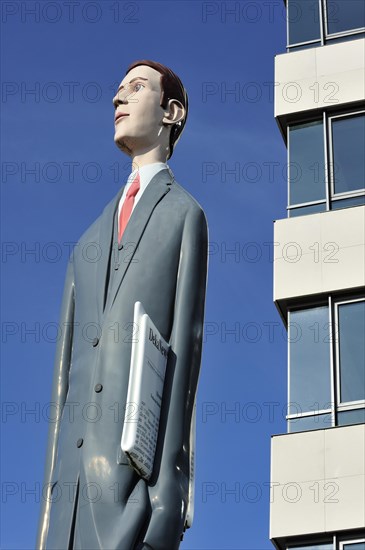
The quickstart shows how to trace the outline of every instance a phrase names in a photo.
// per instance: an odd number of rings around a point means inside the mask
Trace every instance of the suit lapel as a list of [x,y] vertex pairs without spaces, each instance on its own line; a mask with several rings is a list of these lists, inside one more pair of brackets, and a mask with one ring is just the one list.
[[124,185],[120,190],[115,198],[110,201],[104,210],[101,219],[99,234],[99,243],[101,250],[101,256],[98,262],[97,267],[96,285],[97,305],[99,320],[102,317],[106,302],[108,286],[108,274],[113,242],[113,234],[114,218],[115,212],[124,189]]
[[121,243],[122,248],[120,251],[120,265],[115,277],[113,286],[110,296],[110,308],[115,300],[117,293],[135,253],[139,243],[142,237],[146,226],[156,206],[169,191],[173,178],[172,171],[165,169],[157,173],[152,179],[145,190],[141,198],[134,209],[124,232]]

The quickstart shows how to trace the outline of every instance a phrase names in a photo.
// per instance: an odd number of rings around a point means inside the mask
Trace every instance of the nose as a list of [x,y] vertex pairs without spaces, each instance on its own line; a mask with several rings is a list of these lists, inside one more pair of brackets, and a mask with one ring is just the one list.
[[119,90],[116,94],[113,99],[113,104],[116,109],[119,106],[117,105],[123,104],[127,102],[127,93],[125,89],[121,90]]

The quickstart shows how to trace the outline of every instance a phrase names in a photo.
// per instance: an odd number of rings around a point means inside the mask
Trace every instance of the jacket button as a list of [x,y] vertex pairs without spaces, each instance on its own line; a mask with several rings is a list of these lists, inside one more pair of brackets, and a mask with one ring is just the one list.
[[93,348],[94,347],[96,347],[97,346],[99,342],[99,338],[95,337],[92,341]]
[[76,443],[77,447],[80,448],[83,444],[83,439],[81,438],[79,438]]
[[119,268],[119,263],[116,263],[114,267],[115,270],[117,271]]
[[97,393],[101,392],[103,388],[102,384],[99,383],[95,385],[94,390]]

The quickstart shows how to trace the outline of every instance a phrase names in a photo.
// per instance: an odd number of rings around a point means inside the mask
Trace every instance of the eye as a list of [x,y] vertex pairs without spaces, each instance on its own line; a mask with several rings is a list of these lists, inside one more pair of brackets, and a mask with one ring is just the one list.
[[135,85],[134,83],[133,90],[134,92],[138,92],[139,90],[144,88],[144,85],[141,83],[136,83]]

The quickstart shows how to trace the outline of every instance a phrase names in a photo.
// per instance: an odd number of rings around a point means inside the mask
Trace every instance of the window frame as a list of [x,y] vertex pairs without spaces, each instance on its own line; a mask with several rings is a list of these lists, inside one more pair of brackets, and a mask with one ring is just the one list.
[[361,543],[365,542],[365,538],[362,534],[354,535],[347,534],[342,534],[340,537],[336,534],[334,534],[329,537],[313,538],[311,536],[311,540],[305,539],[298,540],[294,542],[285,543],[285,550],[295,550],[298,548],[307,546],[309,550],[315,545],[317,546],[319,545],[332,544],[332,550],[344,550],[344,546],[354,544]]
[[[290,430],[290,421],[302,418],[309,417],[318,418],[324,415],[331,415],[331,422],[325,427],[317,428],[322,429],[339,426],[338,419],[338,413],[354,410],[365,409],[365,399],[343,403],[340,402],[340,389],[339,382],[340,378],[339,349],[339,340],[337,327],[339,327],[338,316],[338,305],[361,302],[365,302],[365,295],[361,294],[356,296],[349,296],[345,297],[328,295],[326,300],[323,300],[309,304],[292,306],[288,308],[288,328],[287,333],[288,337],[287,350],[287,376],[288,380],[287,387],[287,412],[286,416],[287,428],[287,433],[298,433],[305,430],[294,431]],[[290,395],[291,365],[290,367],[290,314],[295,311],[303,311],[307,309],[311,309],[328,306],[329,340],[328,344],[330,348],[330,382],[331,408],[308,411],[297,413],[289,413]]]
[[329,157],[327,166],[329,167],[329,181],[330,189],[329,187],[330,201],[341,200],[345,198],[349,198],[361,196],[365,193],[365,181],[364,183],[364,187],[356,190],[339,193],[335,193],[335,184],[334,167],[335,161],[334,157],[333,142],[332,121],[337,119],[346,118],[355,118],[361,115],[365,115],[365,109],[356,112],[356,114],[352,113],[342,113],[328,116],[328,149],[327,156]]
[[[291,44],[289,42],[289,21],[288,10],[290,1],[296,1],[294,0],[287,0],[286,13],[286,34],[287,38],[286,43],[286,48],[288,52],[295,51],[309,47],[318,45],[319,46],[323,46],[332,41],[340,40],[349,36],[363,34],[365,33],[365,27],[359,27],[345,31],[333,33],[328,32],[328,1],[334,1],[332,0],[317,0],[318,4],[318,15],[319,19],[318,23],[319,25],[320,37],[317,39],[299,42]],[[315,0],[313,0],[314,4]]]
[[[324,110],[322,116],[308,119],[294,122],[287,125],[286,133],[287,143],[287,159],[288,163],[287,176],[287,214],[289,218],[291,212],[300,208],[313,206],[321,204],[325,205],[324,211],[330,211],[334,209],[332,204],[342,200],[365,196],[365,181],[364,187],[353,191],[339,193],[335,193],[334,162],[333,142],[332,133],[332,120],[342,118],[354,118],[358,116],[365,116],[365,109],[359,108],[329,114]],[[290,178],[290,129],[295,126],[312,123],[315,122],[322,122],[323,127],[324,159],[323,157],[324,167],[325,198],[318,200],[290,205],[290,189],[291,185]]]
[[333,33],[330,33],[328,27],[328,1],[332,2],[335,0],[319,0],[320,4],[323,1],[322,15],[323,19],[324,36],[324,40],[332,40],[338,38],[346,37],[350,35],[354,35],[362,33],[365,31],[365,27],[357,27],[346,31],[342,31]]
[[[344,411],[361,409],[365,408],[365,399],[346,402],[341,402],[340,372],[340,342],[339,333],[336,329],[337,335],[335,339],[335,356],[336,378],[336,413],[342,412]],[[347,300],[336,301],[334,304],[334,315],[335,329],[339,328],[338,306],[345,304],[354,303],[365,302],[365,297],[361,298],[355,299],[349,301]]]

